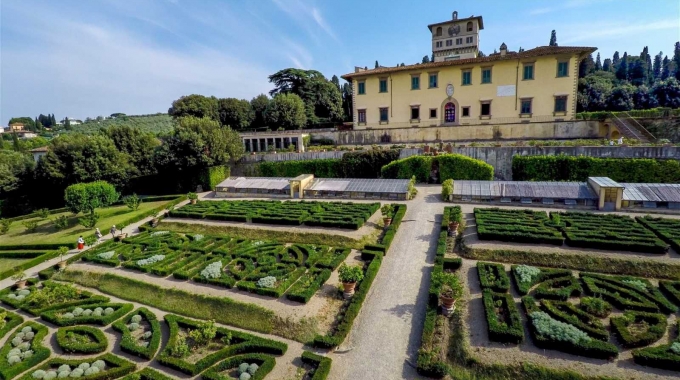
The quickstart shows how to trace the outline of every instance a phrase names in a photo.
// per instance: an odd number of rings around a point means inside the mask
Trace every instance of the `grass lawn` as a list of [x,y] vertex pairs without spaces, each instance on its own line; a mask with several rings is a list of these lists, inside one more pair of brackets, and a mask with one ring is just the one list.
[[[39,221],[37,229],[29,234],[22,223],[25,221],[17,221],[12,224],[7,234],[0,236],[0,245],[41,244],[75,243],[80,235],[86,236],[94,234],[95,228],[89,229],[82,226],[78,223],[78,219],[84,215],[75,216],[69,212],[51,215],[46,219],[41,221],[39,218],[28,219]],[[117,225],[129,219],[171,202],[166,200],[154,202],[142,203],[137,211],[131,211],[124,205],[100,209],[96,211],[100,216],[97,226],[105,236],[113,224]],[[69,227],[60,231],[53,227],[52,220],[61,215],[66,215],[69,219]]]
[[29,261],[33,259],[26,259],[4,258],[0,258],[0,273],[13,268],[24,263]]

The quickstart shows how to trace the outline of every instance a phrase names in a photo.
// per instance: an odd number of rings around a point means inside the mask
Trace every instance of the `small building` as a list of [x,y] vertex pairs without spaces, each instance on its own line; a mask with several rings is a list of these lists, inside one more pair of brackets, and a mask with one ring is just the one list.
[[680,210],[680,184],[643,183],[620,183],[624,188],[622,198],[622,208],[628,208],[662,209]]
[[262,152],[285,151],[290,150],[292,145],[292,150],[296,152],[305,152],[304,138],[310,135],[297,130],[290,130],[288,131],[254,132],[239,132],[246,152]]
[[37,163],[48,151],[48,146],[42,146],[44,147],[39,147],[31,150],[29,151],[33,156],[35,162]]
[[23,139],[29,139],[37,137],[38,135],[37,133],[25,130],[24,131],[14,132],[16,133],[18,138]]
[[624,186],[607,177],[588,177],[588,183],[595,191],[598,195],[598,209],[608,211],[616,211],[620,210],[624,191]]
[[560,207],[573,207],[577,206],[592,207],[597,206],[598,194],[585,182],[535,182],[513,181],[478,181],[456,180],[454,184],[453,193],[451,199],[455,201],[468,202],[490,202],[504,204],[542,205]]
[[16,122],[9,125],[8,132],[17,132],[24,131],[26,127],[25,128],[25,124],[21,123],[16,123]]

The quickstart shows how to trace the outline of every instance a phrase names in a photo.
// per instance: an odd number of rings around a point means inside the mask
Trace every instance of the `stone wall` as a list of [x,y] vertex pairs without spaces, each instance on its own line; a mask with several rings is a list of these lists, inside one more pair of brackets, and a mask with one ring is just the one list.
[[521,123],[511,124],[489,125],[430,127],[379,129],[356,130],[346,131],[328,131],[311,133],[312,138],[332,139],[339,145],[367,145],[385,143],[423,143],[444,141],[502,140],[567,139],[581,138],[586,139],[605,137],[606,132],[600,128],[600,123],[596,121],[566,121],[563,122]]

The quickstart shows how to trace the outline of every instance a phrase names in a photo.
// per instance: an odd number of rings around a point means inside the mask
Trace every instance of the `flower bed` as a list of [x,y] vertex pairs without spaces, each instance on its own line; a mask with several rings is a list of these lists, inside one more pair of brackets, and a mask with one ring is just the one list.
[[106,350],[108,342],[102,331],[96,328],[85,326],[74,326],[72,327],[64,327],[57,330],[56,337],[56,341],[59,347],[66,353],[78,353],[83,354],[100,353]]
[[235,375],[242,376],[243,373],[248,373],[247,377],[243,376],[238,378],[245,378],[249,380],[260,380],[265,379],[266,375],[273,369],[276,363],[273,356],[263,354],[252,353],[248,354],[234,356],[224,360],[206,371],[202,374],[201,378],[207,380],[230,380],[236,378],[224,374],[224,372],[231,372]]
[[527,295],[531,289],[533,287],[538,284],[551,279],[567,276],[571,276],[571,271],[559,269],[543,268],[525,265],[511,265],[511,271],[515,280],[516,288],[521,295]]
[[651,231],[646,229],[644,225],[627,216],[608,214],[599,214],[579,212],[565,212],[563,213],[551,213],[552,221],[561,225],[566,237],[566,244],[570,246],[608,250],[618,250],[649,253],[664,254],[668,251],[669,245],[661,240]]
[[501,264],[494,263],[478,262],[477,266],[481,287],[484,289],[491,289],[497,292],[503,293],[508,291],[510,287],[510,279],[505,271],[505,267]]
[[584,282],[586,291],[590,294],[597,296],[606,300],[621,310],[632,311],[639,311],[673,313],[679,309],[674,305],[663,296],[658,288],[654,287],[648,280],[644,279],[626,276],[610,276],[588,273],[582,273],[581,278]]
[[0,340],[10,331],[15,327],[22,323],[24,319],[21,316],[6,310],[0,309]]
[[580,296],[582,292],[582,288],[577,278],[570,274],[565,276],[553,278],[545,281],[541,283],[535,288],[534,297],[539,298],[543,298],[561,300],[565,301],[570,298]]
[[78,378],[82,377],[91,380],[106,380],[115,379],[126,375],[132,372],[137,368],[134,363],[107,352],[107,354],[94,358],[70,360],[61,358],[53,359],[24,375],[20,380],[33,380],[37,379],[50,380],[60,378]]
[[113,324],[113,329],[123,334],[121,341],[121,349],[126,352],[147,359],[152,359],[155,355],[160,345],[161,337],[161,329],[160,324],[156,317],[152,312],[145,308],[139,308]]
[[272,201],[258,200],[240,201],[207,201],[199,202],[193,205],[189,204],[170,212],[171,217],[202,219],[209,219],[245,222],[249,220],[254,223],[259,223],[293,225],[305,224],[311,226],[331,227],[338,228],[359,229],[380,206],[380,203],[323,202],[311,201]]
[[10,335],[0,351],[0,380],[8,380],[13,378],[19,374],[43,361],[50,356],[50,350],[42,345],[42,341],[48,333],[48,329],[42,325],[31,321],[25,323],[20,326]]
[[680,253],[680,220],[664,218],[656,218],[649,216],[637,217],[636,220],[641,224],[652,231],[658,236],[673,247],[676,252]]
[[[660,368],[673,371],[680,371],[680,338],[676,338],[676,340],[671,343],[657,346],[634,350],[632,353],[635,363],[645,366]],[[680,321],[678,326],[680,329]]]
[[516,242],[538,244],[549,244],[561,246],[564,240],[562,234],[553,224],[550,220],[546,212],[541,211],[523,210],[510,210],[495,208],[475,208],[474,212],[478,235],[480,240],[496,240],[510,242]]
[[109,324],[118,319],[133,309],[133,304],[107,303],[97,303],[80,306],[46,311],[41,314],[42,319],[59,326],[69,326],[81,324],[96,324],[104,326]]
[[325,380],[328,376],[331,367],[332,361],[330,358],[324,356],[318,355],[308,351],[304,351],[301,358],[302,362],[309,364],[314,366],[313,375],[310,380]]
[[173,315],[166,315],[165,319],[170,329],[170,337],[166,347],[157,358],[159,363],[190,375],[196,375],[221,360],[241,353],[259,353],[275,355],[283,355],[287,349],[287,345],[277,341],[261,338],[248,334],[219,327],[214,327],[214,333],[210,339],[211,343],[218,345],[219,349],[207,353],[193,362],[185,360],[191,350],[196,351],[196,349],[191,347],[184,336],[187,329],[201,331],[204,323]]
[[615,317],[611,317],[611,323],[612,329],[617,335],[621,343],[625,347],[639,347],[646,346],[655,342],[662,338],[666,331],[667,327],[667,321],[665,315],[658,313],[634,312],[626,312],[623,316]]
[[0,300],[5,303],[11,306],[28,312],[34,315],[41,315],[43,312],[69,306],[75,306],[108,301],[107,297],[95,295],[89,292],[82,291],[69,284],[63,284],[50,281],[45,281],[40,284],[34,279],[30,279],[27,289],[18,290],[13,286],[0,292]]
[[173,380],[172,378],[155,370],[154,370],[149,367],[144,367],[141,371],[128,375],[120,380]]

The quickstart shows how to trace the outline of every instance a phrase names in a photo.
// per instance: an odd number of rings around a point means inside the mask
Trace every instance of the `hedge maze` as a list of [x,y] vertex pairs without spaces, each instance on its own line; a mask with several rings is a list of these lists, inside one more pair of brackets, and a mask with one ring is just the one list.
[[256,241],[236,238],[184,234],[172,232],[156,231],[142,233],[131,238],[125,239],[123,243],[114,243],[101,246],[83,256],[82,260],[113,266],[120,265],[125,268],[137,270],[160,276],[172,276],[177,279],[222,286],[226,288],[235,288],[262,295],[278,298],[286,294],[289,299],[300,302],[307,302],[325,282],[330,276],[330,272],[338,267],[351,251],[347,248],[301,244],[288,244],[271,241]]
[[671,246],[680,253],[680,220],[647,217],[634,219],[627,216],[608,214],[598,214],[583,212],[551,212],[549,216],[547,212],[528,210],[508,210],[496,208],[475,208],[474,212],[477,228],[477,233],[480,240],[493,240],[518,243],[545,244],[560,246],[564,243],[569,246],[595,249],[628,251],[657,254],[666,254]]
[[[511,272],[525,314],[532,343],[540,348],[562,351],[570,354],[605,360],[617,358],[620,352],[631,349],[635,362],[639,364],[678,371],[680,367],[680,341],[669,344],[657,345],[669,329],[668,316],[677,313],[680,302],[680,282],[660,281],[658,287],[647,279],[628,276],[619,276],[582,272],[577,274],[569,270],[542,268],[525,265],[511,265]],[[478,262],[477,266],[482,293],[481,297],[487,323],[489,340],[504,343],[522,344],[524,336],[524,326],[514,298],[509,292],[509,279],[502,264]]]
[[329,227],[353,229],[358,229],[380,208],[380,203],[321,202],[317,201],[280,201],[258,200],[240,200],[236,201],[202,201],[193,205],[189,204],[170,212],[170,216],[180,218],[204,219],[298,226],[303,224],[309,226]]

